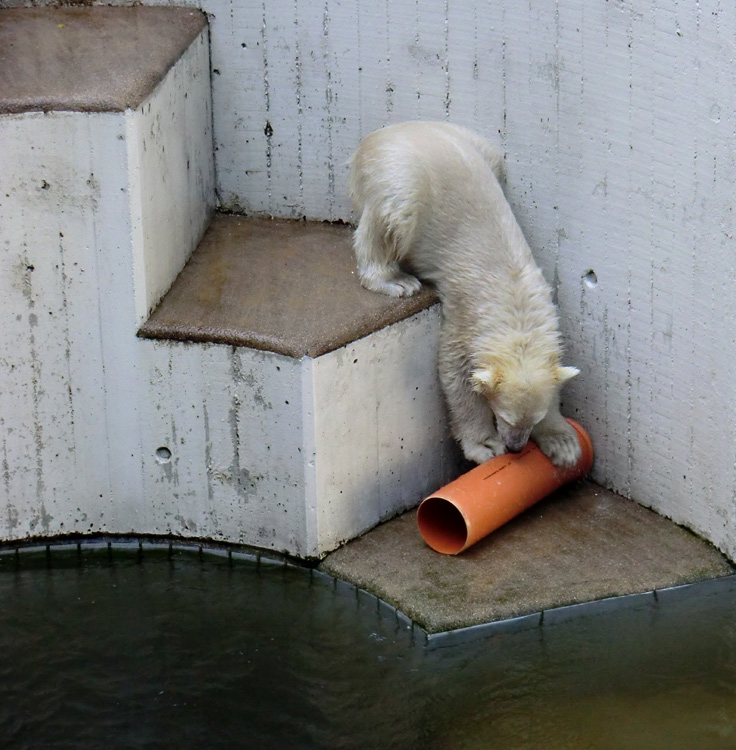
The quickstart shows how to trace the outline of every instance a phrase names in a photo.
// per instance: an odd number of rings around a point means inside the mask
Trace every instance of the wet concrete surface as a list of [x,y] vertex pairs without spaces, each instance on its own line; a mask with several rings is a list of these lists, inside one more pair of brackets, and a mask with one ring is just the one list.
[[0,114],[55,110],[92,112],[121,111],[139,106],[206,25],[206,15],[193,8],[145,7],[95,7],[52,7],[0,9]]
[[734,568],[717,549],[685,529],[634,502],[586,481],[561,489],[458,556],[440,555],[425,544],[416,525],[416,511],[411,511],[376,528],[332,553],[321,564],[321,570],[370,592],[396,607],[431,634],[536,613],[567,605],[656,590],[731,574]]
[[317,357],[427,308],[438,301],[434,291],[427,288],[409,299],[397,299],[369,292],[360,286],[351,245],[352,228],[328,223],[218,215],[213,221],[200,245],[163,300],[139,332],[141,337],[225,344],[271,351],[294,357]]

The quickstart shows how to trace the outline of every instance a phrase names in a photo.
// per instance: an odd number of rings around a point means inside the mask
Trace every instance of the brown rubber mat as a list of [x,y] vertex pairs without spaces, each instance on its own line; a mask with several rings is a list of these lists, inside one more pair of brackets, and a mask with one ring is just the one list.
[[437,301],[434,291],[426,288],[409,299],[397,299],[367,291],[360,286],[350,243],[352,228],[326,223],[217,215],[200,245],[159,306],[139,331],[141,337],[224,344],[272,351],[296,358],[319,356],[423,310]]
[[151,7],[96,7],[48,7],[0,9],[0,113],[17,113],[39,111],[80,111],[89,112],[122,111],[128,108],[136,109],[152,91],[206,25],[206,15],[193,8]]

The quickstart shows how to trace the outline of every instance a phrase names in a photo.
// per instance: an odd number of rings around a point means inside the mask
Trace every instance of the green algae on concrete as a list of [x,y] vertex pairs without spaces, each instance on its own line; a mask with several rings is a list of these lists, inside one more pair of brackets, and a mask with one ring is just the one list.
[[425,544],[416,526],[416,511],[411,511],[382,525],[330,554],[321,564],[322,571],[348,581],[392,604],[431,634],[542,611],[566,605],[655,590],[731,574],[733,570],[727,559],[707,542],[652,511],[589,482],[580,482],[558,491],[460,555],[440,555]]

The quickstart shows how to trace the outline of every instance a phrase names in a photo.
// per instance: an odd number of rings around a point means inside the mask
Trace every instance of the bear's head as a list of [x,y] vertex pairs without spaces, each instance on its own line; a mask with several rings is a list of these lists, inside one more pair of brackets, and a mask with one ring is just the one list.
[[497,433],[510,452],[519,452],[525,447],[535,426],[544,419],[553,403],[559,399],[559,390],[563,384],[579,373],[578,368],[561,366],[555,356],[542,361],[528,360],[490,361],[471,373],[471,384],[474,390],[487,400],[495,416]]

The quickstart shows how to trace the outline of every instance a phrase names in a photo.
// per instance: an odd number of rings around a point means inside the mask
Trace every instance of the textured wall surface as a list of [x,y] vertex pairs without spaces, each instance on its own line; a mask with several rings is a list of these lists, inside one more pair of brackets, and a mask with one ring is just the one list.
[[136,260],[136,324],[144,322],[183,267],[192,251],[192,238],[201,238],[214,210],[214,166],[212,158],[212,112],[208,68],[209,47],[205,28],[157,88],[156,95],[148,99],[140,113],[127,111],[125,136],[127,141],[134,253]]
[[732,206],[734,176],[734,78],[732,72],[736,7],[727,3],[587,2],[572,0],[493,3],[475,2],[293,2],[211,4],[219,193],[225,204],[243,210],[329,218],[350,216],[345,194],[346,160],[361,135],[385,124],[411,118],[443,118],[469,125],[496,140],[507,155],[509,198],[559,300],[570,362],[584,371],[565,394],[566,409],[590,428],[597,448],[595,479],[691,526],[734,555],[735,419],[733,325],[736,302]]
[[94,519],[107,530],[132,528],[237,542],[307,557],[317,557],[410,507],[457,473],[456,455],[448,432],[435,364],[439,309],[435,306],[320,357],[297,359],[269,352],[218,345],[139,340],[137,349],[140,400],[137,454],[140,461],[143,504],[131,502],[125,522]]
[[733,556],[736,552],[734,501],[736,490],[735,407],[733,322],[736,303],[732,203],[734,177],[736,80],[733,75],[736,5],[720,1],[674,2],[571,0],[485,3],[478,0],[380,0],[258,0],[201,0],[211,22],[213,98],[218,192],[224,206],[239,211],[325,218],[349,218],[345,162],[362,135],[384,124],[412,118],[448,119],[472,127],[497,140],[507,157],[509,198],[558,299],[569,356],[583,370],[565,394],[566,411],[589,427],[598,451],[594,478],[705,534]]
[[362,135],[384,124],[412,118],[440,118],[466,124],[496,140],[507,155],[509,198],[559,300],[570,360],[584,371],[565,394],[566,409],[590,428],[597,448],[595,479],[697,529],[734,555],[735,420],[733,324],[736,301],[732,207],[735,140],[733,56],[736,31],[736,5],[721,2],[667,3],[568,0],[494,3],[441,0],[426,2],[214,2],[204,6],[211,12],[219,192],[224,204],[240,210],[333,218],[350,216],[345,194],[346,160]]
[[[108,530],[128,531],[147,527],[151,508],[141,509],[145,484],[142,446],[148,434],[141,416],[150,406],[151,394],[141,377],[142,363],[136,331],[148,308],[171,283],[199,239],[215,203],[207,79],[207,34],[198,36],[164,81],[138,109],[124,112],[33,112],[0,116],[0,472],[0,536],[7,538]],[[178,117],[199,125],[194,133],[171,125]],[[156,166],[154,177],[141,178],[140,162]],[[157,254],[157,262],[147,265],[143,250]],[[176,189],[164,189],[168,182],[176,182]]]
[[[66,111],[13,113],[0,119],[0,356],[0,539],[12,539],[98,532],[170,534],[227,540],[309,557],[320,555],[412,505],[456,471],[435,364],[439,309],[436,305],[375,332],[369,324],[354,342],[320,357],[290,357],[243,347],[150,341],[135,336],[141,321],[171,283],[198,241],[211,214],[215,198],[207,35],[198,35],[139,108],[108,112]],[[302,295],[326,293],[312,285]],[[314,311],[318,329],[326,320]]]
[[[2,466],[3,536],[45,535],[52,529],[83,531],[96,525],[82,506],[86,498],[95,498],[104,517],[110,501],[110,475],[118,477],[125,496],[135,479],[128,463],[127,425],[135,412],[135,405],[117,398],[125,389],[120,376],[128,369],[119,365],[130,356],[130,344],[113,333],[104,348],[100,331],[119,315],[133,325],[133,298],[114,291],[129,286],[131,255],[125,232],[130,224],[125,197],[127,178],[123,116],[109,113],[89,114],[82,118],[72,112],[20,114],[0,119],[0,142],[16,146],[3,152],[4,170],[0,170],[2,244],[0,248],[0,298],[4,304],[0,337],[0,443]],[[82,503],[69,506],[69,487],[75,488]],[[109,160],[103,175],[100,169],[100,152]],[[109,226],[117,228],[112,237],[101,228]],[[107,430],[115,437],[108,444]],[[61,519],[58,502],[65,508]]]
[[311,377],[311,415],[305,410],[305,424],[310,424],[313,435],[315,462],[308,520],[313,524],[314,545],[321,550],[328,550],[389,518],[416,506],[421,499],[456,476],[458,472],[458,453],[450,436],[436,367],[438,330],[440,313],[437,305],[313,360],[302,360]]

